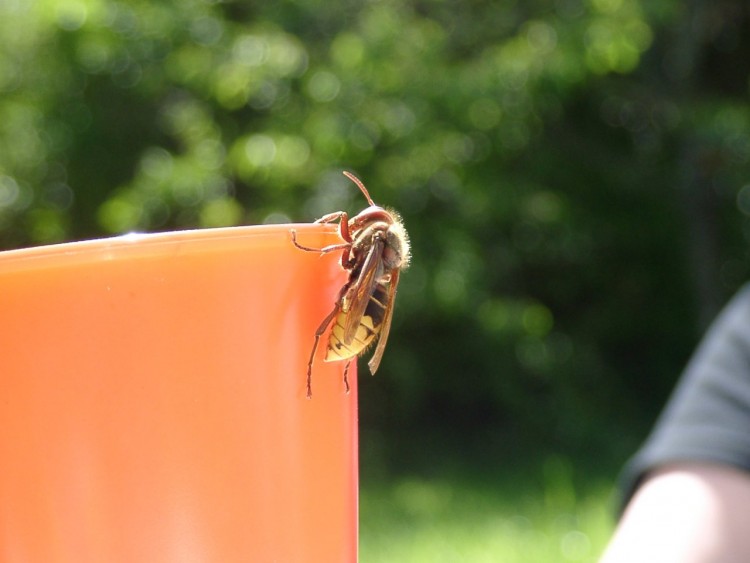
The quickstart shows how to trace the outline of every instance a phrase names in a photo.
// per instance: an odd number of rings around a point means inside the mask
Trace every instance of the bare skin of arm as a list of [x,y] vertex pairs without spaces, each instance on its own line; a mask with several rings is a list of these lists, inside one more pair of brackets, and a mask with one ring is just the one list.
[[704,463],[680,463],[664,467],[650,474],[631,500],[602,558],[599,563],[729,563],[750,561],[750,474],[730,467]]

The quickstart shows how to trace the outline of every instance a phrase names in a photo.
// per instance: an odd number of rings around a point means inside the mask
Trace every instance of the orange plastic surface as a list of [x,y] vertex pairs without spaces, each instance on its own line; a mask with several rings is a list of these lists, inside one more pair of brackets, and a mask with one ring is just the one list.
[[[349,373],[350,393],[345,392],[342,363],[323,363],[324,345],[319,346],[313,374],[313,399],[305,398],[306,368],[315,330],[329,311],[346,276],[338,264],[339,253],[323,255],[297,250],[290,241],[289,224],[131,236],[0,253],[0,559],[3,563],[276,562],[350,563],[357,560],[357,386],[355,365]],[[300,243],[317,248],[340,241],[332,226],[295,225]]]

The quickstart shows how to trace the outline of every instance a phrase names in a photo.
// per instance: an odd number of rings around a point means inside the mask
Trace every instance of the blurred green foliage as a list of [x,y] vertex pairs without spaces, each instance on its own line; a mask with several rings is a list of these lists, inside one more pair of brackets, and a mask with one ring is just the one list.
[[491,476],[468,475],[464,472],[447,478],[406,477],[364,488],[360,496],[361,518],[360,559],[369,563],[389,563],[393,561],[407,561],[411,563],[490,563],[499,562],[548,563],[552,561],[596,562],[612,532],[609,481],[589,480],[584,487],[574,481],[573,476],[576,472],[570,464],[560,458],[552,457],[546,460],[538,460],[531,466],[494,470]]
[[361,411],[367,448],[387,464],[407,463],[432,441],[422,436],[488,449],[511,442],[531,447],[620,449],[630,447],[663,401],[708,319],[748,275],[750,131],[748,13],[740,0],[681,2],[674,0],[554,0],[479,2],[475,0],[279,1],[183,0],[3,0],[0,4],[0,246],[10,248],[126,232],[311,220],[335,209],[359,210],[365,203],[340,170],[352,169],[365,181],[376,201],[401,211],[412,238],[415,260],[402,282],[388,351],[377,380],[362,379]]

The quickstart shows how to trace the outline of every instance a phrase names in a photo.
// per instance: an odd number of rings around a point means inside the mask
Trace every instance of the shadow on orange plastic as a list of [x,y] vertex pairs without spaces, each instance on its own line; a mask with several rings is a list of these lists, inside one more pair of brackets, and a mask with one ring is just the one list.
[[[346,276],[338,264],[338,253],[322,256],[292,247],[288,224],[130,236],[0,253],[0,560],[6,563],[109,562],[351,562],[357,560],[357,383],[354,365],[349,375],[351,392],[345,393],[342,363],[314,363],[312,400],[305,399],[305,373],[315,329],[329,311]],[[340,241],[331,226],[295,225],[301,244],[318,247]]]

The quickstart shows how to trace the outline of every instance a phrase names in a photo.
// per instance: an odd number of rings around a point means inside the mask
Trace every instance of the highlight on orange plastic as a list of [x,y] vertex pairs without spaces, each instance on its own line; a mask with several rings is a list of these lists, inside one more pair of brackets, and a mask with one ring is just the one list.
[[276,225],[128,236],[0,253],[0,561],[25,563],[214,562],[350,563],[357,560],[357,386],[355,365],[349,373],[350,393],[345,391],[342,363],[322,363],[323,345],[314,366],[311,400],[305,397],[306,369],[315,330],[329,311],[346,277],[335,254],[319,255],[294,248],[288,230],[295,228],[300,243],[317,248],[340,241],[331,225]]

